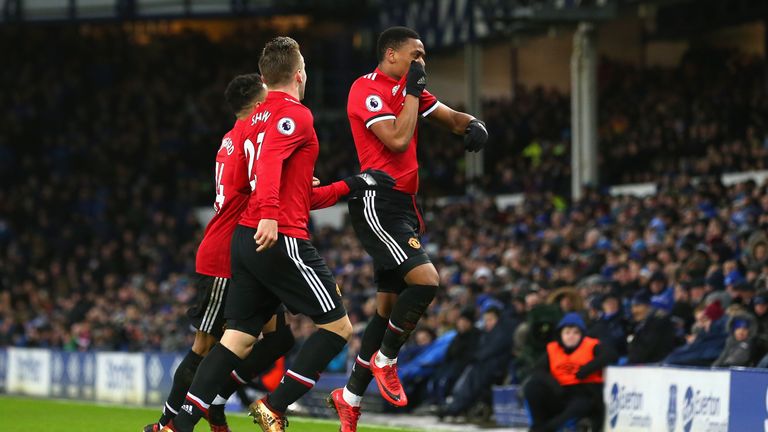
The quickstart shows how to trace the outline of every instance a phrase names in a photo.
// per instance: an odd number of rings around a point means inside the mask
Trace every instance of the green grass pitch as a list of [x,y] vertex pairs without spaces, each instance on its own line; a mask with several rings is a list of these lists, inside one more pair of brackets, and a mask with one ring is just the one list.
[[[137,408],[62,401],[7,397],[0,397],[0,432],[140,432],[143,426],[158,418],[159,409]],[[289,417],[290,424],[286,432],[338,432],[338,422],[296,417]],[[234,432],[259,431],[258,427],[252,423],[250,419],[243,415],[237,414],[228,416],[230,426]],[[415,430],[361,425],[358,430],[362,432],[418,432]],[[207,423],[201,421],[195,432],[209,431]]]

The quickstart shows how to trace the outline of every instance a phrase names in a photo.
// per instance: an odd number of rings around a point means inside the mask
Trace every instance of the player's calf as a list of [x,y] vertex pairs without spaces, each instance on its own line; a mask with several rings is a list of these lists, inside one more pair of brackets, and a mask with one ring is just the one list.
[[387,330],[384,335],[379,353],[390,359],[396,359],[400,349],[415,328],[418,322],[434,298],[438,288],[436,285],[409,285],[399,297],[390,317]]
[[319,329],[308,338],[290,369],[286,373],[283,380],[273,393],[268,396],[266,400],[269,407],[278,414],[283,415],[288,406],[300,398],[314,386],[321,373],[332,359],[343,349],[352,333],[352,326],[346,314],[341,318],[328,324],[318,325]]
[[396,406],[407,406],[407,397],[398,378],[397,367],[397,357],[400,349],[415,328],[419,320],[433,300],[438,288],[436,285],[409,285],[399,297],[390,317],[382,342],[381,347],[370,359],[370,370],[384,399]]

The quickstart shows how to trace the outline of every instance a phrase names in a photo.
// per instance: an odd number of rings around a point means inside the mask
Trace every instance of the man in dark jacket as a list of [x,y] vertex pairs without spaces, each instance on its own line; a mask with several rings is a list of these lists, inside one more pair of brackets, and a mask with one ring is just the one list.
[[726,325],[728,318],[724,316],[724,311],[718,299],[706,306],[702,313],[701,320],[702,325],[690,339],[690,342],[673,350],[664,360],[663,363],[668,364],[694,366],[709,366],[712,362],[716,360],[724,348],[726,340],[728,336]]
[[668,317],[654,312],[650,304],[650,296],[645,292],[641,292],[633,296],[631,310],[635,325],[634,334],[628,345],[628,364],[634,364],[657,363],[664,359],[676,346],[675,328]]
[[596,321],[592,323],[588,330],[587,335],[593,337],[610,346],[615,350],[620,357],[626,355],[627,349],[627,324],[621,312],[619,299],[614,293],[609,293],[602,298],[601,305],[601,311]]
[[760,359],[768,350],[768,292],[761,291],[752,299],[752,311],[756,320],[757,330],[757,334],[755,342],[755,354],[757,359]]
[[592,337],[583,336],[586,330],[585,324],[577,313],[569,313],[558,323],[558,340],[548,343],[547,354],[537,366],[536,371],[524,386],[524,394],[529,407],[533,421],[531,432],[556,432],[570,419],[591,418],[593,430],[601,430],[604,407],[602,399],[603,379],[603,368],[617,360],[616,352],[609,346]]
[[464,370],[454,386],[452,394],[453,398],[450,403],[439,411],[439,417],[461,415],[476,402],[490,400],[492,383],[502,380],[507,372],[511,355],[512,341],[509,323],[502,316],[501,311],[495,307],[491,307],[483,313],[483,330],[480,335],[470,363]]
[[473,310],[469,308],[461,312],[456,324],[456,335],[449,346],[446,353],[445,362],[438,369],[433,377],[428,384],[428,388],[430,400],[437,405],[441,405],[444,402],[446,395],[450,393],[456,381],[463,371],[471,362],[474,356],[475,348],[480,337],[480,330],[474,326],[475,316]]

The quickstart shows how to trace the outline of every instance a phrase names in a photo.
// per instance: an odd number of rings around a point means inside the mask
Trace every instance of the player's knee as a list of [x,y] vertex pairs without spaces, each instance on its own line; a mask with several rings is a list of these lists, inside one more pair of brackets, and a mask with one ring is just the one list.
[[413,285],[408,287],[407,291],[409,296],[413,298],[416,302],[416,303],[424,305],[425,307],[429,305],[435,297],[438,289],[438,285]]
[[384,318],[389,318],[391,314],[392,308],[393,306],[389,304],[377,304],[376,306],[376,310],[378,315]]
[[334,333],[348,341],[352,334],[353,330],[351,323],[347,315],[344,315],[343,317],[337,320],[327,324],[317,325],[318,328],[322,328],[326,330]]
[[250,334],[240,331],[231,329],[227,329],[222,337],[221,342],[222,345],[242,359],[246,357],[251,351],[256,341],[256,338]]
[[410,285],[427,285],[438,286],[440,281],[439,275],[435,267],[431,263],[427,263],[414,268],[406,274],[405,279],[406,283]]
[[275,332],[277,328],[277,315],[273,315],[271,319],[266,323],[265,324],[262,330],[262,332],[265,336],[268,332],[269,333]]
[[378,315],[385,318],[389,318],[391,314],[392,309],[396,303],[398,298],[398,294],[381,292],[376,294],[376,307]]
[[209,351],[213,348],[217,341],[216,337],[207,333],[200,331],[196,331],[195,337],[192,348],[192,351],[201,356],[207,355]]

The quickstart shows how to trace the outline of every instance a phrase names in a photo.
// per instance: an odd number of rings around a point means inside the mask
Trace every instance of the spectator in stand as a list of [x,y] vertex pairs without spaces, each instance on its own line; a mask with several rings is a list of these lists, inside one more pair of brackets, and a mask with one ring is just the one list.
[[433,404],[439,406],[444,404],[446,396],[450,394],[456,381],[473,359],[481,333],[475,326],[475,314],[473,309],[468,308],[462,311],[456,322],[456,335],[448,348],[443,366],[437,371],[428,384],[429,401]]
[[651,299],[651,303],[653,307],[664,312],[669,313],[671,312],[674,306],[674,287],[667,287],[667,280],[665,275],[661,271],[656,271],[651,276],[648,284],[648,288]]
[[623,315],[620,304],[620,299],[616,294],[608,293],[600,299],[601,311],[597,319],[591,323],[587,332],[588,336],[598,339],[603,344],[610,347],[620,356],[625,356],[627,353],[627,329],[628,325]]
[[518,328],[519,334],[515,334],[515,340],[518,344],[515,348],[515,363],[516,379],[520,381],[529,375],[533,368],[546,351],[546,345],[556,337],[555,329],[557,324],[563,315],[559,308],[555,305],[547,304],[537,304],[528,312],[525,324],[518,326],[523,328]]
[[[703,288],[703,280],[699,279],[692,282],[681,282],[677,283],[674,289],[674,303],[670,312],[670,318],[674,325],[677,338],[682,340],[689,331],[695,320],[694,313],[694,305],[701,302],[702,296],[700,292]],[[695,295],[698,300],[693,300]]]
[[668,316],[658,313],[651,308],[651,300],[647,293],[640,292],[632,298],[631,312],[635,326],[632,337],[628,345],[628,364],[637,364],[657,363],[664,359],[676,346],[675,333],[674,327]]
[[757,359],[762,359],[765,354],[768,353],[768,292],[764,291],[759,291],[753,299],[751,310],[756,322],[757,327],[755,345],[755,355]]
[[450,403],[440,408],[438,412],[439,417],[456,416],[463,414],[470,408],[478,402],[490,405],[492,384],[502,381],[506,376],[512,350],[509,324],[504,318],[501,311],[495,307],[490,307],[483,314],[483,329],[479,337],[471,362],[464,370],[452,390]]
[[524,384],[523,391],[529,406],[532,419],[531,432],[557,432],[568,420],[587,418],[591,420],[593,431],[602,429],[604,406],[602,401],[603,379],[603,369],[617,360],[617,355],[612,349],[598,340],[585,335],[586,327],[581,317],[575,313],[568,313],[557,325],[557,339],[547,345],[546,354],[538,364],[530,379]]
[[406,363],[415,358],[433,343],[436,337],[435,332],[431,329],[427,327],[418,327],[414,332],[413,338],[406,343],[403,348],[401,354],[398,359]]
[[710,365],[713,361],[717,359],[724,348],[728,333],[726,327],[728,320],[719,300],[715,300],[705,307],[697,316],[697,327],[693,334],[688,338],[688,343],[677,348],[664,359],[665,364],[700,366]]
[[712,364],[713,367],[734,367],[739,366],[744,367],[753,365],[755,360],[755,337],[758,329],[754,317],[745,311],[739,311],[728,318],[727,328],[729,335],[726,344],[721,354]]
[[585,312],[584,302],[584,298],[575,288],[565,287],[557,290],[550,294],[547,300],[547,304],[555,305],[559,308],[562,314],[573,312],[577,312],[580,313]]

